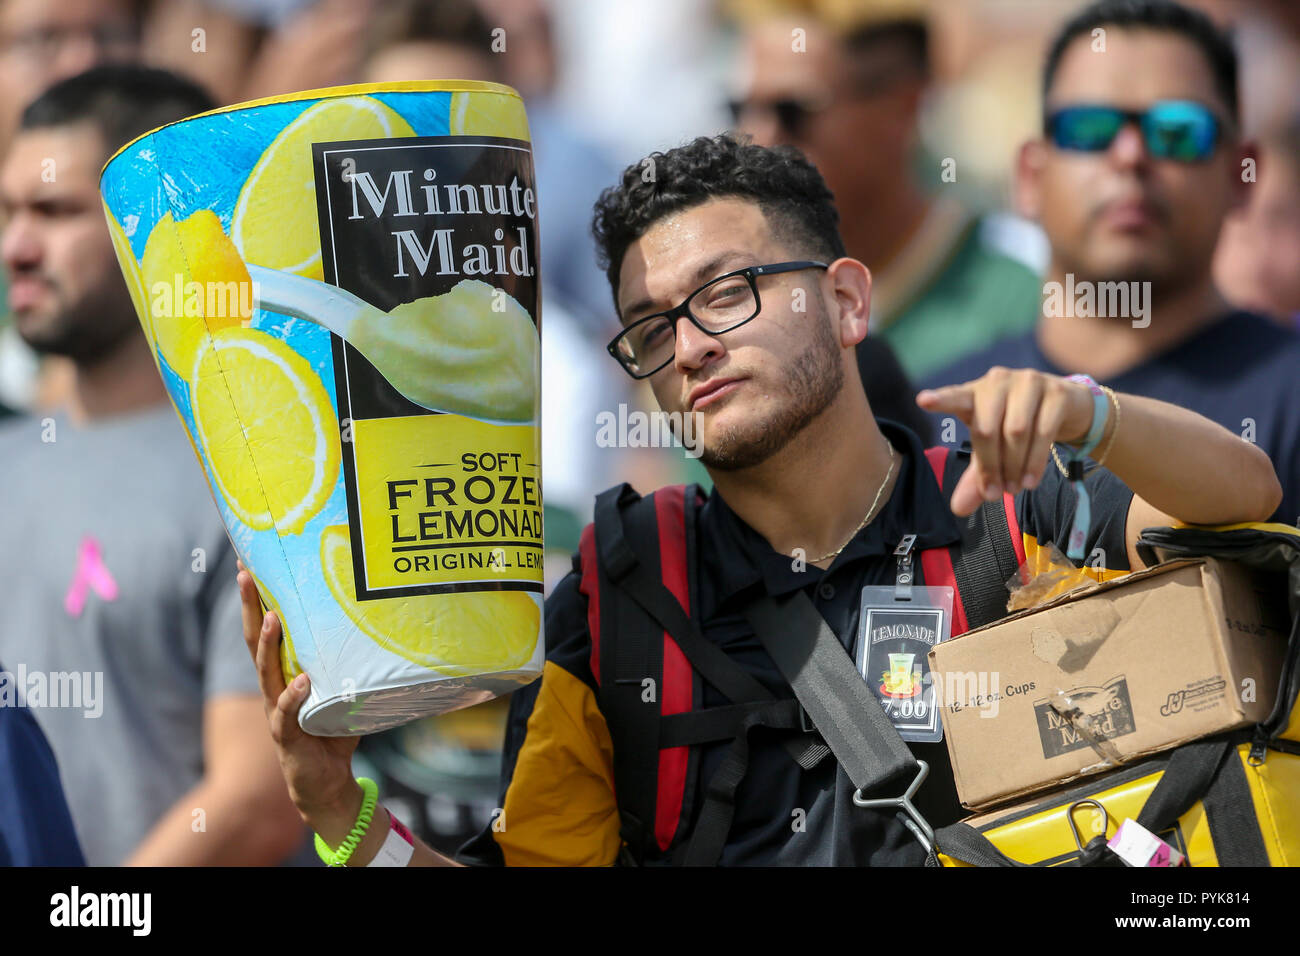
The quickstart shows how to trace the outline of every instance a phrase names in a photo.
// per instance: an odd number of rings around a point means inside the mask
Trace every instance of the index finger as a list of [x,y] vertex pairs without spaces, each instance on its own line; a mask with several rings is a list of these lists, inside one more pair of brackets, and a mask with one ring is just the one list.
[[953,414],[969,426],[974,410],[974,390],[970,384],[961,384],[932,389],[923,390],[916,395],[916,403],[925,410],[931,412]]

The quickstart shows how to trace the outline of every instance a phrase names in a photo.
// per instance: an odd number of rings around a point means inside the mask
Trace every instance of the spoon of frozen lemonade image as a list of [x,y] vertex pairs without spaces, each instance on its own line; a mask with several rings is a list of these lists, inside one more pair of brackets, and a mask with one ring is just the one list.
[[535,396],[540,357],[539,336],[527,310],[509,294],[481,280],[463,279],[448,292],[403,303],[386,313],[344,290],[316,280],[249,264],[248,269],[256,291],[255,307],[319,324],[352,345],[408,400],[425,408],[492,420],[528,423],[536,418]]

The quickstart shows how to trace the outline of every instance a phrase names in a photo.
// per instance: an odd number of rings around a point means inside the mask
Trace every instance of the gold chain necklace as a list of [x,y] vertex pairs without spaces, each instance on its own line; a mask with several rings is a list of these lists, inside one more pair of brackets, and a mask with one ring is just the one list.
[[886,475],[879,488],[868,511],[859,524],[839,548],[818,558],[807,559],[807,563],[816,564],[827,559],[837,557],[874,515],[880,497],[888,483],[894,469],[895,459],[894,449],[891,442],[886,441],[890,456],[890,465]]

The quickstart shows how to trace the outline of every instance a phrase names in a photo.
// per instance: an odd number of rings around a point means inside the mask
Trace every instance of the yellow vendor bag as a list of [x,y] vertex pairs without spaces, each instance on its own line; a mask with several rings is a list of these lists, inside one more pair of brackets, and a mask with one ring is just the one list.
[[1266,720],[1254,726],[1193,742],[1153,758],[1009,808],[992,811],[937,831],[930,866],[1124,866],[1107,844],[1123,821],[1130,818],[1177,849],[1191,866],[1300,866],[1300,664],[1300,529],[1282,524],[1253,523],[1212,528],[1154,528],[1144,530],[1137,547],[1145,560],[1203,556],[1240,562],[1260,571],[1277,573],[1279,586],[1286,587],[1292,624],[1273,711]]

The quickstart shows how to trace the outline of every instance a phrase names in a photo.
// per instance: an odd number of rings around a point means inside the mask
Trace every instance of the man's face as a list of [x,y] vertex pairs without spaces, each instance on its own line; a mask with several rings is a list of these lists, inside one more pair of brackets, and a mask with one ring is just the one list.
[[20,336],[37,351],[65,355],[79,361],[90,361],[109,353],[140,329],[114,253],[97,186],[98,170],[106,154],[102,137],[90,124],[22,131],[15,139],[0,171],[0,215],[3,219],[0,253],[9,277],[8,304]]
[[[835,35],[815,22],[815,21],[758,20],[745,34],[745,74],[738,127],[758,144],[766,146],[786,144],[798,147],[822,174],[843,211],[851,215],[880,190],[897,185],[898,164],[906,157],[914,132],[917,83],[897,81],[901,64],[895,51],[884,51],[870,63],[850,66]],[[789,110],[791,117],[802,117],[792,125],[782,123],[775,103],[801,104],[805,110]],[[803,49],[793,49],[795,28],[803,30]]]
[[133,60],[138,53],[138,43],[128,1],[120,0],[0,0],[0,88],[6,92],[0,100],[0,140],[6,139],[15,126],[22,110],[52,84],[103,62]]
[[1211,109],[1220,122],[1220,140],[1215,152],[1201,163],[1155,158],[1148,152],[1136,124],[1126,124],[1106,151],[1087,152],[1058,149],[1049,142],[1031,143],[1022,154],[1021,194],[1026,212],[1038,218],[1050,240],[1056,265],[1084,280],[1151,281],[1156,288],[1180,288],[1206,273],[1222,221],[1239,194],[1240,158],[1227,107],[1217,94],[1205,56],[1192,41],[1168,32],[1107,28],[1104,51],[1094,51],[1091,37],[1079,37],[1066,50],[1047,100],[1047,111],[1069,105],[1100,104],[1141,112],[1160,100],[1193,100]]
[[1265,312],[1289,321],[1300,312],[1300,157],[1269,148],[1260,159],[1258,181],[1250,186],[1250,203],[1245,209],[1234,212],[1225,223],[1216,255],[1214,272],[1217,284],[1227,299],[1240,306]]
[[[761,312],[750,322],[723,334],[706,334],[684,318],[677,321],[674,360],[648,379],[661,408],[666,413],[698,414],[695,431],[705,465],[727,471],[758,465],[780,450],[839,395],[844,379],[842,351],[823,294],[821,271],[812,269],[758,278]],[[627,250],[622,263],[618,299],[624,325],[675,306],[710,279],[746,267],[809,258],[778,242],[757,203],[730,198],[713,200],[659,220]]]

